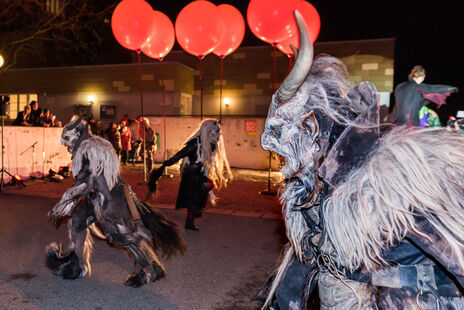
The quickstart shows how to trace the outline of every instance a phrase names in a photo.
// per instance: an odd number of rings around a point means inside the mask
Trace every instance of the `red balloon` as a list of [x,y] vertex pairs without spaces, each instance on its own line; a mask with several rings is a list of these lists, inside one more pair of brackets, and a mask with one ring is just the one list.
[[296,23],[294,22],[293,11],[300,8],[301,0],[251,0],[247,10],[247,18],[249,27],[255,36],[268,43],[275,44],[281,42],[297,32]]
[[142,48],[142,52],[146,55],[150,57],[155,59],[162,60],[171,50],[174,44],[175,40],[174,26],[169,18],[164,13],[154,10],[155,29],[157,29],[152,33],[144,47]]
[[175,31],[177,40],[182,48],[189,53],[199,57],[203,57],[212,52],[219,43],[224,33],[224,24],[217,6],[210,2],[203,0],[197,0],[190,3],[182,9],[177,17],[175,24]]
[[[303,1],[299,10],[303,17],[306,25],[306,27],[310,41],[313,44],[316,40],[319,34],[321,25],[320,17],[317,11],[311,3]],[[290,46],[291,45],[299,49],[299,36],[298,32],[286,40],[280,42],[277,46],[281,51],[289,56],[293,56],[293,52]],[[296,26],[296,21],[294,21],[294,22]]]
[[236,50],[240,45],[243,39],[245,32],[245,23],[241,13],[233,6],[228,4],[222,4],[217,6],[222,16],[223,21],[225,26],[224,34],[221,40],[218,45],[214,48],[213,53],[220,57],[224,57],[230,54]]
[[150,35],[154,30],[154,26],[153,9],[145,0],[124,0],[118,4],[115,9],[112,16],[111,23],[113,34],[117,41],[124,47],[131,50],[141,49],[144,45]]

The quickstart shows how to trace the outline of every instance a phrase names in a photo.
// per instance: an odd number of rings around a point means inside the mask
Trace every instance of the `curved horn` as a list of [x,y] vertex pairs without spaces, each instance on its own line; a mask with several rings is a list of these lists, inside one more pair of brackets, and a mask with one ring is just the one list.
[[299,40],[300,48],[293,68],[278,90],[276,96],[276,100],[281,103],[288,101],[302,84],[306,78],[310,70],[313,58],[313,45],[310,43],[302,15],[297,9],[294,13],[297,24],[299,33]]
[[73,120],[75,121],[72,121],[66,125],[65,124],[65,128],[68,130],[71,130],[75,128],[76,127],[80,124],[83,118],[83,116],[78,117],[80,118]]

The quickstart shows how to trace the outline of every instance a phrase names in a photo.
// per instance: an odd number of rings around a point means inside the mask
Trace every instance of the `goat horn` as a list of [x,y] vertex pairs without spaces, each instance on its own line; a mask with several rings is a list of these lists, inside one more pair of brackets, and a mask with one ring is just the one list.
[[310,43],[302,15],[297,9],[294,13],[297,24],[299,33],[299,41],[300,47],[295,63],[292,70],[286,78],[278,90],[276,96],[276,100],[281,103],[288,101],[303,83],[309,72],[312,64],[313,56],[313,45]]

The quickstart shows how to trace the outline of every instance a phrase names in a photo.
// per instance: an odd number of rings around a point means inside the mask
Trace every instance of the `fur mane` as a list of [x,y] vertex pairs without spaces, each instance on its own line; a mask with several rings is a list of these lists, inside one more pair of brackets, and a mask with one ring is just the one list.
[[103,173],[106,182],[109,190],[111,190],[117,182],[120,176],[118,158],[110,142],[102,138],[93,135],[92,137],[83,141],[73,156],[72,163],[72,169],[73,177],[76,178],[82,168],[83,162],[86,158],[89,162],[89,170],[92,177],[96,177]]
[[[206,168],[207,176],[213,183],[216,188],[226,187],[227,183],[231,181],[233,177],[228,160],[227,158],[222,133],[219,137],[217,143],[212,141],[211,135],[211,131],[216,128],[218,120],[213,119],[204,119],[199,128],[183,143],[186,144],[194,139],[199,139],[197,146],[197,162],[202,162]],[[188,164],[188,157],[185,157],[181,165],[182,167]],[[211,147],[212,142],[217,145],[214,152]]]
[[404,238],[409,231],[427,238],[425,232],[420,231],[415,222],[415,216],[424,217],[436,230],[452,249],[454,256],[460,266],[464,268],[464,259],[463,255],[464,243],[462,239],[458,240],[456,236],[464,236],[464,201],[463,197],[464,181],[464,136],[441,129],[422,130],[399,127],[393,129],[380,140],[379,146],[362,166],[348,175],[345,182],[335,188],[330,198],[325,201],[323,208],[324,228],[327,232],[329,240],[334,249],[338,263],[353,271],[363,266],[369,271],[374,271],[388,264],[381,257],[382,249]]

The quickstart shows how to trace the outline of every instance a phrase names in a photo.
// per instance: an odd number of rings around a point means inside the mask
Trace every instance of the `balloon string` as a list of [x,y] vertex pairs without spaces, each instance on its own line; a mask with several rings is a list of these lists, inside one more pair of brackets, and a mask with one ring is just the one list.
[[276,61],[276,57],[277,43],[274,43],[272,44],[273,48],[273,58],[272,75],[272,91],[271,95],[275,92],[275,88],[276,72],[276,68],[277,66]]
[[223,64],[224,56],[221,56],[220,59],[221,60],[220,65],[220,94],[219,111],[219,123],[221,123],[222,119],[222,103],[223,99],[222,99],[223,81]]
[[143,181],[146,182],[146,172],[147,174],[146,167],[146,156],[145,151],[146,153],[145,132],[145,124],[144,115],[143,94],[142,82],[141,61],[141,49],[137,49],[136,51],[138,56],[138,73],[139,83],[140,93],[141,111],[142,121],[143,141]]
[[202,59],[204,58],[200,56],[199,58],[200,62],[200,119],[202,122],[203,118],[203,64]]
[[161,83],[162,97],[162,101],[163,121],[163,139],[164,157],[164,161],[168,160],[167,159],[166,137],[166,116],[165,105],[166,107],[165,96],[164,77],[162,67],[162,58],[159,59],[160,63],[160,73]]

